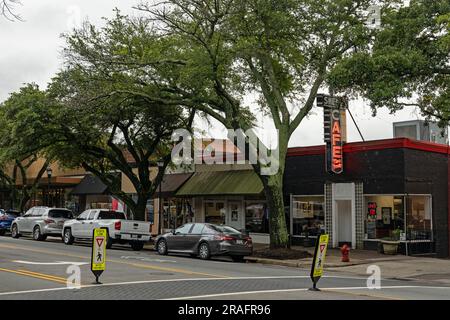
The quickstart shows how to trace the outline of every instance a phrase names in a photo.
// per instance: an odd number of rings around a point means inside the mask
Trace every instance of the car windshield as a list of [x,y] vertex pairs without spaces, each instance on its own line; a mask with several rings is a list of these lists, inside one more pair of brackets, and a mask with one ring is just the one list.
[[15,218],[20,216],[21,214],[20,212],[12,211],[7,211],[6,214],[10,217]]
[[105,219],[103,220],[110,219],[118,219],[125,220],[126,218],[123,212],[113,211],[101,211],[99,215],[98,219]]
[[48,215],[52,218],[60,218],[71,219],[73,216],[71,211],[67,210],[50,210]]
[[222,225],[214,225],[213,227],[218,231],[225,234],[241,234],[241,232],[231,227]]

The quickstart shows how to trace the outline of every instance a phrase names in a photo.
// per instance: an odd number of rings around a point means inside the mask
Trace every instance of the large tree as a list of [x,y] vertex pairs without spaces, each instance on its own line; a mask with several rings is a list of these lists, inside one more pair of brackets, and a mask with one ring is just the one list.
[[[0,175],[1,179],[11,188],[12,197],[12,204],[22,211],[24,210],[33,193],[37,188],[43,175],[50,164],[52,159],[49,149],[54,137],[51,135],[52,119],[56,113],[58,108],[36,84],[28,84],[18,91],[11,94],[7,100],[0,104],[0,162],[2,169]],[[35,176],[29,177],[28,170],[33,164],[40,165]],[[42,158],[46,160],[39,164],[38,160]]]
[[[66,36],[65,62],[67,69],[59,73],[50,86],[49,93],[62,105],[59,114],[55,120],[58,126],[58,135],[61,139],[55,145],[55,157],[65,166],[80,166],[99,177],[109,188],[110,192],[125,202],[136,219],[144,220],[147,200],[151,198],[162,178],[166,167],[170,161],[171,147],[171,136],[174,130],[179,128],[190,129],[195,111],[187,112],[176,105],[168,107],[145,99],[142,95],[136,95],[126,88],[133,87],[138,80],[133,73],[133,67],[125,66],[119,62],[131,56],[134,60],[147,53],[141,51],[142,42],[136,41],[134,32],[129,26],[119,25],[119,19],[108,22],[101,30],[88,23],[81,28]],[[122,190],[121,173],[128,178],[136,191],[136,199]],[[152,172],[159,160],[164,161],[164,167],[156,172]],[[151,91],[151,86],[147,84],[146,89]]]
[[334,70],[330,81],[335,84],[336,88],[344,92],[360,94],[371,102],[374,112],[379,108],[386,107],[394,112],[405,107],[419,107],[424,115],[441,120],[443,125],[449,124],[450,116],[450,2],[446,0],[412,0],[409,5],[383,11],[382,24],[374,39],[373,45],[369,48],[343,60]]
[[[371,31],[366,27],[367,7],[381,1],[359,0],[355,1],[343,0],[203,0],[196,1],[182,0],[169,0],[156,5],[142,4],[137,8],[149,14],[150,19],[154,20],[159,34],[164,36],[168,44],[164,50],[164,58],[180,62],[162,70],[156,66],[153,81],[158,81],[160,88],[159,95],[154,95],[155,101],[161,101],[192,104],[199,110],[221,122],[227,128],[249,130],[255,126],[255,115],[244,101],[250,95],[257,95],[260,106],[278,131],[279,169],[275,174],[269,175],[262,174],[265,165],[260,162],[253,165],[263,184],[269,210],[270,240],[271,248],[288,246],[288,236],[283,195],[283,179],[289,140],[294,132],[313,108],[316,96],[321,88],[325,88],[327,79],[333,67],[345,57],[353,54],[358,49],[365,49],[371,37]],[[257,145],[249,143],[254,153],[260,144]],[[151,94],[143,92],[147,99],[152,100]]]

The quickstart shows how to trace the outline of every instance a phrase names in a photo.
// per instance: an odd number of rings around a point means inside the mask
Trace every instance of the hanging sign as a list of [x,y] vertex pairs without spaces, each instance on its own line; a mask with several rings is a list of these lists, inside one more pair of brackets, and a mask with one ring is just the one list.
[[316,239],[316,244],[314,256],[310,276],[313,282],[313,288],[310,290],[319,291],[317,287],[317,283],[323,274],[323,270],[325,259],[329,238],[329,234],[322,234]]
[[345,112],[347,104],[347,99],[340,97],[336,97],[325,95],[317,95],[317,106],[324,108],[324,140],[326,144],[326,168],[327,172],[337,174],[342,173],[344,168],[343,159],[343,148],[346,138],[346,123]]
[[106,229],[95,228],[93,231],[93,238],[91,260],[91,270],[96,278],[96,283],[100,283],[98,280],[100,276],[106,268],[106,245],[108,234]]

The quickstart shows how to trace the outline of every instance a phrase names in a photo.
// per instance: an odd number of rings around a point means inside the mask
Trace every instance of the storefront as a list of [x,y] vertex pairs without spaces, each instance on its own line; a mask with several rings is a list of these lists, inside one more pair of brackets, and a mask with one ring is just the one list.
[[205,222],[217,224],[225,224],[233,227],[239,230],[244,230],[250,233],[263,238],[267,242],[268,234],[268,212],[266,203],[263,193],[263,187],[259,178],[254,171],[246,168],[231,170],[224,170],[220,171],[220,165],[206,167],[202,170],[217,170],[215,171],[201,171],[195,172],[192,176],[180,189],[175,195],[179,198],[185,198],[190,200],[193,205],[193,221],[198,222]]
[[350,244],[353,248],[377,250],[381,240],[394,239],[400,241],[400,249],[404,254],[427,253],[435,253],[439,257],[448,257],[449,231],[448,225],[449,215],[449,154],[447,146],[401,138],[395,139],[346,144],[343,148],[343,171],[338,174],[327,172],[325,168],[325,146],[294,148],[289,149],[286,165],[284,192],[286,201],[290,204],[290,229],[293,243],[310,245],[320,231],[324,230],[330,234],[330,243],[334,248],[346,243]]
[[161,219],[162,217],[161,229],[164,230],[174,229],[188,222],[192,222],[194,216],[191,199],[187,198],[181,198],[175,197],[176,193],[187,180],[191,177],[192,173],[175,173],[171,174],[165,174],[161,184],[161,188],[158,187],[154,195],[154,199],[151,199],[151,206],[146,206],[149,210],[149,218],[153,212],[153,216],[148,221],[155,223],[153,232],[156,235],[159,229],[159,217],[160,201],[162,202],[161,206],[162,212]]

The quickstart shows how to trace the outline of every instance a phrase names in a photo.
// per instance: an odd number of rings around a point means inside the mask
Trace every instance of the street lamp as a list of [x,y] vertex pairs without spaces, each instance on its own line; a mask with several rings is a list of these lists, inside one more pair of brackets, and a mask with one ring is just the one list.
[[[162,234],[162,212],[163,208],[162,203],[162,182],[164,175],[161,179],[161,180],[159,183],[159,214],[158,229],[158,233],[161,234]],[[157,162],[158,170],[161,170],[163,169],[164,165],[164,161],[161,160]],[[157,172],[159,173],[161,171]]]
[[50,206],[50,183],[52,175],[52,169],[51,167],[47,167],[47,168],[46,172],[47,170],[48,184],[48,193],[47,197],[48,195],[47,202],[48,202],[47,205]]

